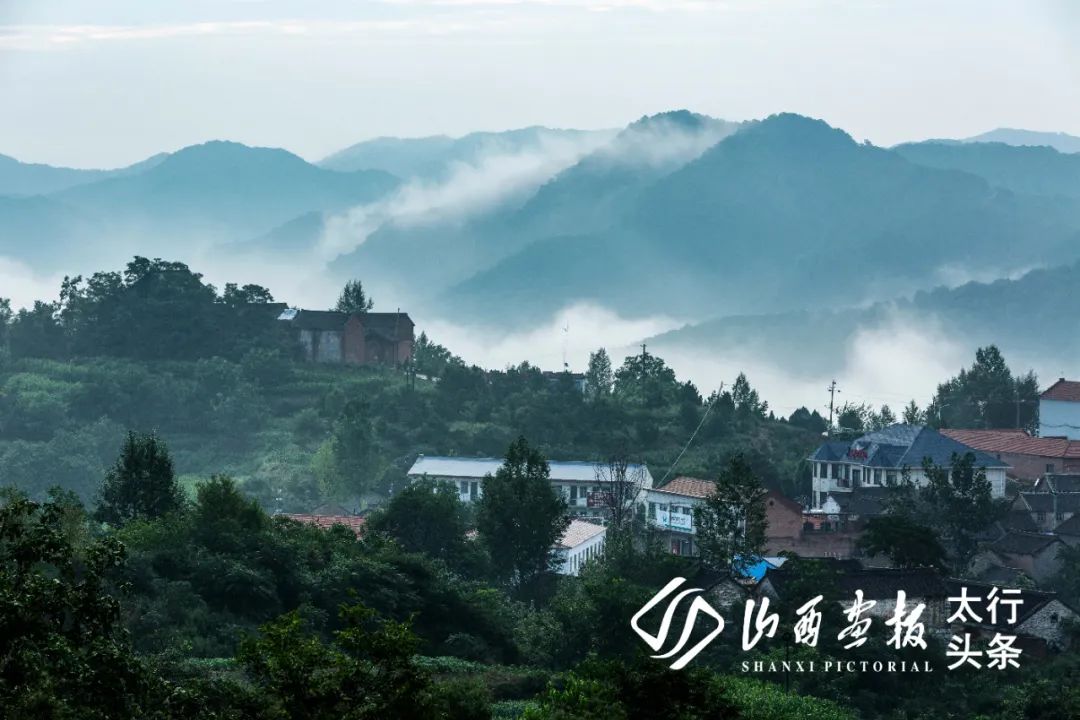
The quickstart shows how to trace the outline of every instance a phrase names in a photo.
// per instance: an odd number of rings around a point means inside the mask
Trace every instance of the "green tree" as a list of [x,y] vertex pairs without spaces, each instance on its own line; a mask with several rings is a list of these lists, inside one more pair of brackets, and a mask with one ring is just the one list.
[[926,419],[925,415],[913,398],[904,408],[902,416],[903,422],[910,425],[920,425],[925,423]]
[[425,331],[421,333],[415,344],[413,354],[413,361],[416,371],[430,377],[439,377],[448,364],[459,359],[455,358],[447,348],[430,340]]
[[938,386],[935,396],[926,411],[926,421],[938,427],[1001,428],[1017,428],[1033,431],[1038,428],[1038,380],[1032,371],[1018,377],[1013,375],[1000,351],[995,345],[977,349],[974,363],[970,368],[962,369],[957,376]]
[[541,453],[530,446],[525,437],[520,437],[508,448],[503,464],[493,476],[487,476],[483,482],[483,493],[477,509],[477,528],[491,554],[493,568],[500,577],[519,587],[551,568],[553,546],[569,523],[565,500],[556,494],[550,483],[548,464]]
[[603,347],[590,354],[586,377],[586,390],[589,397],[593,399],[610,395],[614,379],[610,357]]
[[100,521],[115,525],[122,525],[134,519],[154,519],[179,510],[183,504],[183,495],[175,477],[172,459],[165,443],[154,434],[143,434],[129,432],[114,465],[107,473],[101,489],[95,517]]
[[987,478],[985,468],[975,467],[975,454],[968,452],[962,455],[954,454],[949,467],[939,467],[925,461],[923,466],[928,483],[919,494],[929,511],[928,516],[934,518],[934,523],[947,547],[951,549],[956,573],[962,573],[977,551],[977,535],[1002,514],[1004,507],[992,499],[991,484]]
[[695,508],[694,515],[697,532],[697,540],[703,562],[714,568],[729,568],[740,574],[763,554],[767,524],[765,510],[766,491],[744,455],[740,453],[733,456],[718,478],[715,491]]
[[861,434],[867,430],[870,422],[871,409],[865,404],[846,403],[838,410],[837,419],[838,430],[842,432]]
[[827,421],[815,410],[812,412],[805,407],[799,407],[789,416],[788,421],[793,426],[800,427],[819,435],[826,432],[827,428]]
[[678,396],[679,385],[674,372],[660,357],[649,353],[643,349],[641,354],[633,355],[626,357],[622,366],[614,374],[614,394],[619,398],[630,403],[650,408],[656,408],[668,403]]
[[896,423],[896,416],[887,404],[883,404],[878,412],[870,411],[868,418],[867,429],[872,430],[878,430],[887,427]]
[[335,423],[330,441],[334,475],[334,486],[327,489],[338,497],[362,493],[373,485],[380,472],[380,456],[378,440],[373,423],[373,415],[370,404],[364,400],[355,399],[347,402]]
[[11,308],[11,304],[9,299],[0,297],[0,352],[4,352],[8,351],[9,329],[14,318],[14,314]]
[[745,417],[760,418],[765,416],[768,409],[768,404],[761,400],[756,390],[752,388],[745,374],[740,372],[733,385],[731,393],[737,414]]
[[124,562],[124,548],[112,538],[92,540],[86,530],[82,508],[72,497],[53,493],[48,501],[39,505],[18,494],[9,494],[0,501],[0,702],[5,718],[76,718],[94,720],[153,717],[155,680],[131,650],[129,639],[121,621],[121,605],[111,591],[107,576]]
[[238,657],[248,675],[259,690],[269,698],[277,717],[304,720],[338,717],[356,720],[426,720],[430,718],[477,719],[490,717],[489,700],[483,693],[462,693],[435,681],[414,659],[420,643],[407,624],[382,619],[372,610],[360,604],[341,607],[340,614],[343,628],[335,633],[332,643],[325,643],[318,636],[305,631],[299,614],[293,612],[263,626],[259,635],[243,640]]
[[890,558],[895,565],[902,568],[923,567],[932,567],[944,570],[946,566],[946,552],[933,529],[918,523],[909,517],[884,515],[879,517],[871,518],[859,542],[860,548],[871,555],[883,554]]
[[225,304],[233,306],[243,306],[257,304],[266,304],[275,302],[273,296],[267,288],[254,284],[246,284],[240,287],[235,283],[227,283],[224,288],[221,299]]
[[385,533],[395,539],[409,552],[420,552],[452,563],[461,557],[466,533],[465,509],[460,499],[457,488],[450,483],[421,480],[405,487],[393,496],[385,509],[375,514],[367,524],[368,531]]
[[339,312],[361,314],[363,314],[373,309],[374,305],[373,299],[367,296],[360,280],[350,280],[345,285],[341,293],[334,309]]

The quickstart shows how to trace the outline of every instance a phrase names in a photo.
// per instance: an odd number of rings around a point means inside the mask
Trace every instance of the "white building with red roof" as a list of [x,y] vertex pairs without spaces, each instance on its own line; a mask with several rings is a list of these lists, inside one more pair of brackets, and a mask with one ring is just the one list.
[[691,556],[695,556],[699,553],[695,542],[696,531],[693,510],[715,491],[715,482],[691,477],[681,476],[673,479],[660,487],[650,488],[646,493],[646,522],[664,536],[665,544],[673,554]]
[[1071,381],[1064,378],[1058,380],[1040,395],[1039,406],[1040,420],[1039,433],[1040,437],[1062,437],[1072,440],[1080,440],[1080,381]]

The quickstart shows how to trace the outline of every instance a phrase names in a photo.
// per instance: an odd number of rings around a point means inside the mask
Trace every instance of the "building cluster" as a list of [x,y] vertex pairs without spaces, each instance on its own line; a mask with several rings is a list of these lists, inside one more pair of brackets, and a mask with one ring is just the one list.
[[[950,471],[957,458],[973,455],[975,470],[985,473],[994,499],[1006,498],[1006,481],[1020,483],[1006,517],[985,529],[964,586],[1021,589],[1024,609],[1013,630],[1036,653],[1067,643],[1066,622],[1080,621],[1080,614],[1051,592],[1038,589],[1061,570],[1063,548],[1080,546],[1080,382],[1059,381],[1041,395],[1042,432],[1061,430],[1060,435],[1032,436],[1021,430],[935,429],[924,425],[896,424],[846,440],[826,440],[807,458],[813,490],[805,505],[772,489],[765,497],[767,539],[764,557],[752,559],[739,578],[721,573],[705,580],[719,604],[756,596],[782,599],[793,578],[784,568],[786,552],[831,564],[842,588],[861,589],[883,614],[902,589],[911,600],[925,604],[928,627],[943,634],[959,630],[945,616],[945,601],[960,583],[929,568],[896,569],[883,557],[865,557],[857,543],[869,520],[886,513],[890,489],[901,482],[924,488],[934,467]],[[615,502],[626,502],[673,555],[698,556],[695,510],[716,490],[714,480],[680,476],[658,484],[644,464],[617,465],[591,461],[551,461],[549,477],[553,490],[565,500],[572,520],[552,550],[560,573],[574,575],[604,552],[607,518]],[[303,320],[303,310],[291,319],[313,361],[352,362],[346,358],[402,358],[411,352],[412,323],[404,316],[392,325],[385,314],[373,323],[354,315],[340,318],[331,313],[317,313]],[[409,479],[451,483],[463,503],[475,503],[483,497],[485,479],[499,472],[503,459],[420,455],[408,472]],[[314,515],[295,518],[322,525],[333,522]],[[969,624],[962,629],[968,635],[986,630]],[[362,522],[346,522],[356,532],[362,531]],[[349,345],[363,334],[363,345]]]

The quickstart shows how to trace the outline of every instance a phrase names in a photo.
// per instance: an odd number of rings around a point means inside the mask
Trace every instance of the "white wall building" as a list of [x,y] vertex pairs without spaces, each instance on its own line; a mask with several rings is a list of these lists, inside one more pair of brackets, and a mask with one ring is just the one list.
[[[582,516],[600,516],[610,504],[607,492],[611,486],[610,467],[605,463],[582,461],[549,461],[550,479],[553,488],[566,500],[571,514]],[[494,475],[504,462],[502,458],[472,458],[420,455],[408,473],[408,477],[413,481],[426,477],[432,480],[446,481],[456,485],[462,502],[474,502],[483,495],[483,479],[488,475]],[[642,501],[644,490],[652,486],[653,479],[646,465],[630,464],[626,468],[627,476],[639,479],[642,491],[634,502],[635,506]]]
[[665,544],[674,555],[696,556],[698,552],[695,540],[696,532],[693,511],[715,488],[715,482],[689,477],[677,477],[659,488],[650,488],[646,493],[646,522],[665,536]]
[[1063,437],[1075,440],[1080,438],[1080,382],[1067,380],[1061,378],[1040,395],[1039,406],[1039,437]]
[[561,574],[575,576],[579,574],[582,567],[588,562],[603,554],[606,538],[606,527],[586,520],[571,519],[570,523],[560,539],[556,544],[554,549],[560,562],[557,572]]
[[983,468],[991,485],[991,495],[996,498],[1004,498],[1007,464],[993,456],[973,449],[926,426],[897,424],[864,435],[853,441],[833,441],[823,444],[808,458],[812,466],[813,505],[815,511],[823,512],[831,494],[849,494],[857,487],[886,487],[902,480],[906,472],[912,483],[921,487],[928,483],[923,467],[924,459],[939,467],[950,467],[954,454],[975,453],[975,468]]

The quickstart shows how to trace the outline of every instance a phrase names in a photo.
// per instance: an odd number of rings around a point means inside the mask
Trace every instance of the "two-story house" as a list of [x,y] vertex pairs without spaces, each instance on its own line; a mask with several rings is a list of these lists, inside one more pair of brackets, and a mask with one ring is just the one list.
[[930,427],[921,425],[897,424],[868,433],[852,441],[829,441],[820,446],[808,459],[811,464],[814,509],[821,509],[832,495],[841,496],[850,495],[856,487],[886,487],[897,483],[906,475],[915,486],[925,486],[928,481],[923,467],[924,461],[943,468],[951,467],[954,455],[974,454],[976,467],[985,470],[993,498],[1002,498],[1005,494],[1006,472],[1009,466],[1003,461],[946,436]]
[[694,508],[703,502],[705,498],[715,491],[715,482],[691,477],[680,476],[673,479],[661,487],[648,489],[645,494],[647,503],[646,516],[647,523],[662,535],[662,542],[673,554],[689,556],[699,555],[695,540],[696,532],[694,516]]

